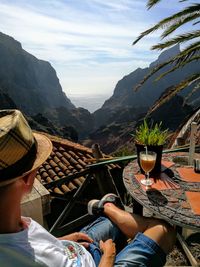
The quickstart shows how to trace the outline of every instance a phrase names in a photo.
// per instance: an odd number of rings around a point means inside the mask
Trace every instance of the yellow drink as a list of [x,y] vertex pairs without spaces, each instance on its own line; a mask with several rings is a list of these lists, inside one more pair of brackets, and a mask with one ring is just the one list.
[[141,182],[143,185],[148,186],[152,185],[153,183],[154,182],[150,179],[149,178],[149,172],[153,169],[155,165],[156,159],[157,154],[155,152],[149,151],[141,151],[140,154],[140,164],[142,169],[144,170],[145,174],[145,179],[142,179]]
[[146,154],[141,154],[140,157],[140,163],[142,168],[146,173],[151,171],[154,168],[156,159],[155,156]]

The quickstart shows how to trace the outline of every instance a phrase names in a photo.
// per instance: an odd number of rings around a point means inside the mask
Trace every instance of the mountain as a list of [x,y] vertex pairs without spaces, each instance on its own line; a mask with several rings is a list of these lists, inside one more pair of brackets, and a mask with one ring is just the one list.
[[[180,50],[179,46],[177,45],[168,50],[161,53],[161,54],[155,62],[151,63],[149,67],[143,69],[139,68],[129,74],[125,76],[117,83],[112,96],[105,102],[101,108],[94,113],[95,125],[96,129],[101,126],[110,124],[114,121],[117,121],[125,109],[135,109],[134,115],[131,115],[136,118],[142,114],[146,113],[153,104],[167,88],[178,83],[182,78],[192,73],[196,72],[200,73],[200,66],[199,62],[190,63],[184,67],[169,74],[159,81],[155,82],[155,78],[161,73],[161,69],[156,75],[154,75],[148,80],[145,83],[138,91],[133,90],[139,82],[157,65],[177,54]],[[193,101],[200,97],[199,91],[189,101]],[[190,88],[188,88],[180,95],[186,95]],[[163,72],[169,69],[168,65],[167,67],[163,68]]]
[[[118,153],[118,151],[122,151],[122,153],[133,154],[134,148],[134,139],[132,136],[135,132],[136,127],[141,124],[143,120],[146,113],[141,113],[137,116],[134,116],[136,110],[133,108],[125,108],[123,116],[124,116],[124,120],[119,120],[120,115],[111,123],[102,126],[97,129],[89,134],[89,138],[83,142],[86,146],[90,146],[94,143],[98,143],[101,147],[102,151],[106,153]],[[184,101],[182,96],[176,96],[168,102],[164,104],[153,113],[151,115],[150,119],[155,122],[163,121],[162,125],[164,129],[168,128],[171,133],[175,132],[180,125],[182,124],[186,117],[193,113],[193,107],[187,105],[183,105],[183,101]]]
[[38,59],[24,50],[19,42],[13,38],[0,32],[0,105],[1,109],[6,108],[17,108],[21,110],[29,117],[34,128],[38,130],[43,130],[55,134],[70,138],[70,134],[77,139],[77,136],[84,136],[93,125],[92,115],[86,110],[81,108],[77,109],[76,108],[62,90],[59,80],[54,69],[49,62]]
[[39,112],[43,112],[46,108],[56,108],[62,106],[64,106],[70,109],[75,107],[63,92],[55,71],[48,61],[38,60],[38,59],[24,50],[19,42],[10,37],[0,32],[0,87],[5,92],[13,99],[18,107],[28,114],[35,114]]
[[[200,65],[198,61],[189,64],[184,67],[169,74],[159,81],[155,82],[155,78],[162,72],[160,71],[157,75],[153,75],[138,91],[133,90],[154,67],[180,52],[180,48],[178,45],[161,53],[157,60],[151,63],[148,68],[143,69],[139,68],[124,77],[117,83],[112,96],[107,100],[105,102],[101,108],[94,112],[95,130],[90,134],[88,139],[84,141],[84,144],[90,145],[95,142],[100,144],[103,151],[109,153],[117,150],[121,147],[129,147],[128,150],[133,151],[133,145],[131,133],[134,133],[135,128],[143,119],[149,109],[161,95],[173,85],[177,84],[182,78],[187,76],[192,73],[200,73]],[[163,121],[163,126],[173,132],[178,128],[188,115],[192,114],[194,109],[200,106],[200,91],[197,91],[193,96],[189,98],[185,105],[183,105],[184,101],[182,97],[187,95],[192,88],[188,87],[180,94],[174,97],[154,112],[150,117],[156,122]],[[170,67],[165,67],[162,71],[167,71]]]
[[[0,32],[0,108],[17,108],[23,110],[33,129],[46,132],[76,141],[81,141],[86,145],[90,146],[94,143],[99,143],[103,151],[109,153],[127,145],[132,150],[133,144],[131,134],[153,104],[170,86],[175,84],[180,81],[183,77],[195,72],[200,72],[200,65],[196,62],[189,64],[181,69],[169,74],[163,79],[154,83],[155,76],[149,79],[138,91],[134,91],[134,88],[153,67],[181,51],[178,45],[160,54],[157,60],[151,63],[149,67],[143,69],[139,68],[122,78],[117,84],[112,95],[104,104],[101,108],[92,114],[87,109],[81,108],[76,108],[62,90],[59,80],[54,69],[48,62],[38,59],[24,50],[19,42]],[[175,131],[187,115],[191,114],[194,108],[200,107],[200,91],[196,92],[194,96],[188,100],[187,104],[183,107],[183,96],[186,95],[191,88],[187,88],[182,94],[175,97],[157,110],[151,116],[156,121],[162,120],[164,125],[172,131]]]

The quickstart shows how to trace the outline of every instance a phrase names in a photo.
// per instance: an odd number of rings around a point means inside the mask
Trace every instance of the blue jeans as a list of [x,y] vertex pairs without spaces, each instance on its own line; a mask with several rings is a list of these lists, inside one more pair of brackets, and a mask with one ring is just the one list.
[[[89,251],[94,259],[96,266],[98,266],[102,255],[101,251],[99,247],[99,241],[102,240],[104,241],[108,239],[112,239],[116,244],[117,250],[117,254],[115,260],[114,266],[128,267],[137,266],[143,266],[141,267],[147,266],[152,267],[150,266],[156,267],[165,265],[166,259],[166,255],[156,242],[139,232],[134,239],[128,245],[124,243],[125,237],[119,229],[108,219],[103,217],[99,217],[99,218],[87,226],[80,231],[89,235],[94,241],[89,247]],[[123,245],[125,248],[121,249]]]

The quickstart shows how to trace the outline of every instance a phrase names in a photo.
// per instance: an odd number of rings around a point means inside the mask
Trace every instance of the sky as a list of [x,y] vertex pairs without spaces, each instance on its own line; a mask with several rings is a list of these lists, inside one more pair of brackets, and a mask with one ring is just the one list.
[[[44,60],[49,61],[56,71],[64,92],[71,100],[76,102],[78,98],[84,97],[84,107],[89,107],[88,103],[90,100],[95,102],[96,106],[102,105],[104,100],[110,97],[113,93],[116,83],[123,77],[139,67],[146,67],[159,56],[159,52],[150,50],[151,46],[160,40],[158,31],[143,39],[133,47],[132,44],[133,40],[143,31],[152,26],[162,18],[173,13],[178,10],[178,5],[174,5],[175,0],[164,0],[154,8],[148,11],[146,7],[147,0],[31,0],[0,0],[0,31],[13,37],[21,43],[24,49],[38,58]],[[97,98],[102,103],[97,103]],[[78,102],[74,104],[79,106]]]

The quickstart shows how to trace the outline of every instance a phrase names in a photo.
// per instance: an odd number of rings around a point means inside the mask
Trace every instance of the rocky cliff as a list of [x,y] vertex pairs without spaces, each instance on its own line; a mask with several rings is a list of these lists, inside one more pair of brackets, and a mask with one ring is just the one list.
[[[134,91],[135,86],[157,65],[177,54],[180,50],[179,46],[176,46],[160,54],[157,60],[149,65],[149,67],[144,69],[139,68],[124,77],[118,82],[110,99],[107,100],[101,108],[94,113],[95,127],[96,129],[90,134],[90,138],[84,144],[90,145],[95,142],[100,143],[103,150],[108,153],[116,150],[126,145],[133,151],[133,142],[130,134],[134,132],[135,127],[141,122],[149,109],[160,96],[171,86],[176,84],[191,73],[200,72],[200,64],[197,62],[192,63],[166,76],[162,79],[156,82],[155,79],[161,72],[151,77],[138,91]],[[193,109],[200,106],[200,90],[195,93],[187,102],[186,105],[183,105],[183,96],[187,95],[191,88],[192,87],[187,87],[181,94],[176,96],[153,113],[151,116],[154,121],[163,121],[163,126],[174,132],[185,119],[189,115],[193,112]],[[167,71],[169,67],[166,67],[162,70]]]
[[66,137],[71,137],[66,134],[72,132],[73,136],[84,136],[87,131],[93,126],[92,116],[87,110],[81,109],[76,109],[74,105],[70,101],[62,90],[59,80],[54,69],[49,62],[38,59],[24,50],[19,42],[10,37],[0,32],[0,108],[17,108],[23,111],[27,115],[32,118],[31,122],[34,128],[38,130],[45,130],[51,133],[60,135]]
[[[136,127],[141,124],[146,113],[141,113],[137,116],[134,116],[136,110],[133,108],[124,108],[124,120],[120,120],[116,118],[113,122],[106,125],[101,126],[90,134],[88,139],[84,143],[85,145],[90,146],[94,143],[99,143],[102,149],[105,153],[109,153],[121,151],[120,153],[133,154],[135,149],[134,140],[132,133],[134,135]],[[153,113],[149,119],[155,122],[163,122],[162,124],[164,129],[168,128],[171,133],[175,132],[177,129],[189,115],[193,113],[193,108],[187,104],[183,106],[183,97],[179,96],[176,96],[168,102],[163,105]],[[119,114],[118,118],[121,116]]]
[[[95,142],[100,143],[104,152],[111,152],[122,146],[126,143],[130,143],[131,135],[136,125],[145,115],[147,111],[151,106],[169,86],[175,84],[188,74],[200,71],[200,66],[198,62],[190,64],[179,70],[166,76],[165,78],[157,82],[154,82],[155,76],[148,80],[138,92],[133,89],[153,67],[179,52],[179,45],[162,53],[155,62],[151,63],[149,67],[144,69],[139,68],[121,79],[117,84],[114,90],[112,97],[105,102],[101,109],[92,114],[88,110],[81,108],[76,108],[63,92],[55,71],[50,63],[38,59],[24,50],[19,42],[0,32],[0,108],[19,108],[25,113],[33,129],[44,131],[77,141],[81,139],[85,139],[84,144],[90,146]],[[198,91],[189,101],[187,105],[183,106],[183,101],[182,96],[177,96],[154,113],[152,116],[156,122],[162,120],[164,126],[174,131],[186,116],[192,112],[193,108],[199,107],[200,103],[200,92]],[[186,94],[190,88],[187,88],[182,95]]]
[[[192,63],[174,72],[169,74],[159,81],[155,82],[155,78],[162,72],[159,70],[158,74],[152,76],[138,91],[134,91],[135,86],[152,70],[152,68],[168,59],[177,54],[180,50],[178,45],[162,53],[155,62],[151,63],[149,67],[144,69],[139,68],[129,74],[125,76],[117,83],[113,94],[111,98],[107,100],[101,108],[94,113],[95,123],[96,128],[100,127],[100,126],[109,124],[112,122],[117,120],[121,113],[125,110],[134,108],[135,110],[134,114],[132,114],[132,117],[138,117],[142,113],[146,113],[147,111],[160,96],[167,88],[178,83],[184,77],[192,73],[196,72],[200,72],[200,64],[197,62]],[[193,101],[198,99],[198,103],[196,103],[197,106],[200,102],[200,92],[197,92],[189,101]],[[181,95],[186,95],[190,88],[186,88]],[[170,67],[165,67],[162,71],[166,71]]]
[[75,107],[66,96],[61,87],[55,71],[49,62],[38,59],[24,50],[22,48],[21,44],[11,37],[0,32],[0,85],[4,92],[6,92],[14,101],[18,107],[28,114],[35,114],[39,112],[43,112],[46,108],[56,108],[62,106],[64,106],[70,109]]

